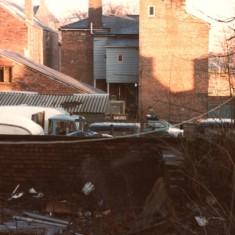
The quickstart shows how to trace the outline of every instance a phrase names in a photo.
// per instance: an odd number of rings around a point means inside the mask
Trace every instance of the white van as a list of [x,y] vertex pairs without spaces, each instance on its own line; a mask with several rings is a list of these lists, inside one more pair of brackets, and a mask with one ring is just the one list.
[[11,135],[44,135],[44,131],[42,127],[33,121],[25,117],[19,116],[16,119],[16,116],[11,114],[0,114],[0,134]]

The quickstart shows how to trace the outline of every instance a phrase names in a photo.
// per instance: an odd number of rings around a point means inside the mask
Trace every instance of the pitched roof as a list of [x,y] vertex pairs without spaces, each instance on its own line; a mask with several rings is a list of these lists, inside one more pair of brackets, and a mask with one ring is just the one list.
[[63,108],[69,112],[80,113],[106,113],[109,108],[109,94],[85,94],[63,95],[52,95],[40,94],[36,92],[28,92],[8,91],[4,91],[0,93],[0,106],[11,106],[22,105],[37,106],[44,107]]
[[[139,18],[137,15],[129,16],[119,16],[111,15],[109,16],[102,16],[102,27],[105,29],[110,29],[110,34],[139,34]],[[84,29],[88,29],[90,28],[88,19],[85,19],[66,25],[63,26],[59,29],[64,30],[72,30],[76,29],[79,30]]]
[[134,39],[120,38],[109,38],[107,43],[106,47],[130,47],[128,48],[132,47],[134,48],[139,47],[139,41],[138,39]]
[[106,93],[89,85],[78,81],[75,79],[62,73],[52,69],[44,65],[40,64],[21,55],[12,51],[4,50],[0,50],[0,56],[2,56],[9,59],[28,67],[51,78],[52,79],[61,82],[74,88],[82,91],[89,94],[94,94],[98,93],[103,94]]
[[[59,25],[59,21],[55,16],[48,8],[45,3],[46,2],[41,2],[40,5],[34,6],[34,15],[39,21],[48,26],[54,29],[57,29]],[[54,24],[55,26],[51,25]]]
[[[25,12],[24,8],[23,8],[19,5],[14,3],[7,0],[0,0],[0,7],[2,7],[9,11],[12,14],[20,20],[25,21],[23,22],[27,23],[26,18]],[[53,30],[44,24],[34,17],[34,21],[33,23],[37,26],[44,29],[44,30],[49,31],[55,31]]]

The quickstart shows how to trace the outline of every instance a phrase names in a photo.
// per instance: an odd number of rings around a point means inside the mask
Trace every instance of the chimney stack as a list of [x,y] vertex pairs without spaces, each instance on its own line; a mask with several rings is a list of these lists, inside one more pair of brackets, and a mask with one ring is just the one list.
[[40,6],[46,5],[45,4],[45,0],[40,0]]
[[25,11],[26,19],[30,21],[33,21],[34,17],[33,5],[33,1],[31,0],[25,0]]
[[89,0],[89,9],[88,13],[89,21],[90,25],[92,23],[94,29],[97,29],[102,28],[102,0]]

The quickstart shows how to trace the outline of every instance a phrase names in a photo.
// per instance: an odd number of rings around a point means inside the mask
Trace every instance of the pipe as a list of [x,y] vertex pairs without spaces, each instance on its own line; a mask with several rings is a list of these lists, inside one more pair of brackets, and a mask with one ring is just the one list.
[[91,21],[90,26],[90,32],[93,36],[93,23]]

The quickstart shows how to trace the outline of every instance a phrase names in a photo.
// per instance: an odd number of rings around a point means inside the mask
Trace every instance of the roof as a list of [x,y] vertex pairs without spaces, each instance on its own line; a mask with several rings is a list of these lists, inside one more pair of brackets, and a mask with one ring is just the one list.
[[140,127],[141,126],[137,123],[125,122],[96,122],[91,124],[90,123],[89,128],[91,128],[104,129],[113,127],[115,130],[115,128],[120,129],[125,129],[130,128],[130,129],[134,128],[135,129],[139,129]]
[[[102,23],[103,21],[102,27],[105,29],[110,29],[110,34],[134,34],[138,35],[139,33],[139,17],[135,15],[133,16],[117,16],[111,15],[109,16],[102,16]],[[76,30],[86,29],[90,29],[88,17],[87,19],[82,20],[63,26],[59,29],[64,30],[70,30],[78,29]]]
[[[3,7],[11,13],[20,20],[24,21],[26,24],[26,17],[24,8],[23,8],[19,5],[11,2],[7,0],[0,0],[0,7]],[[34,24],[39,27],[45,29],[43,30],[49,31],[56,32],[50,28],[49,27],[45,25],[34,17]]]
[[45,2],[45,0],[44,1],[40,1],[40,5],[34,6],[34,17],[44,24],[53,29],[57,31],[59,26],[59,21],[55,16],[48,8]]
[[46,107],[63,108],[69,112],[80,113],[105,113],[109,107],[109,94],[85,94],[63,95],[53,95],[39,94],[36,92],[12,92],[4,91],[0,93],[0,106],[7,106],[24,105]]
[[16,116],[12,114],[0,114],[0,134],[18,134],[20,135],[24,134],[39,135],[43,135],[43,128],[39,125],[33,121],[25,117],[21,116],[18,116],[16,119]]
[[107,43],[106,47],[136,47],[134,48],[139,47],[139,40],[137,39],[128,39],[124,38],[126,39],[120,38],[109,38]]
[[101,93],[105,93],[104,92],[98,89],[97,89],[90,85],[80,82],[77,80],[60,72],[59,72],[44,65],[40,64],[21,55],[15,52],[10,51],[6,50],[1,50],[0,48],[0,56],[2,56],[9,59],[26,66],[55,80],[61,82],[74,88],[82,91],[89,94]]

